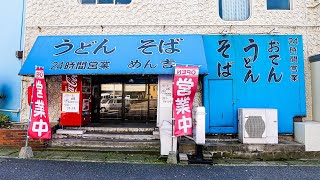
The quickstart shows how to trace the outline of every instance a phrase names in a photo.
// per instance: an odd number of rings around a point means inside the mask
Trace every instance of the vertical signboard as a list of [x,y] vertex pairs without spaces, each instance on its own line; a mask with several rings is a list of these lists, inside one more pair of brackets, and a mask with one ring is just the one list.
[[176,66],[175,71],[173,90],[173,114],[175,122],[175,126],[174,133],[175,136],[181,136],[192,135],[192,107],[193,101],[197,88],[199,71],[199,67],[195,66]]
[[206,117],[206,132],[212,134],[218,133],[225,134],[234,134],[238,131],[237,126],[238,122],[237,111],[240,108],[265,108],[278,109],[279,134],[293,133],[293,119],[296,117],[302,117],[306,115],[306,104],[304,74],[303,40],[301,35],[218,35],[210,35],[208,36],[203,36],[209,74],[204,77],[204,104],[208,114]]
[[32,101],[32,108],[31,113],[30,124],[28,130],[28,134],[30,138],[39,139],[51,139],[51,130],[49,120],[48,107],[46,91],[46,85],[44,77],[44,71],[42,67],[36,67],[34,80]]

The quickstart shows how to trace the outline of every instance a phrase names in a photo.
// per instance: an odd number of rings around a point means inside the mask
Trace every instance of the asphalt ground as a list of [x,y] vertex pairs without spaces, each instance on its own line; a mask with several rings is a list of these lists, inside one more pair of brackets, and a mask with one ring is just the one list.
[[244,165],[240,166],[202,165],[179,165],[157,164],[124,163],[106,162],[90,162],[68,161],[45,160],[2,158],[0,158],[0,178],[3,179],[22,180],[26,179],[30,180],[34,179],[57,180],[72,180],[91,179],[89,180],[101,179],[114,180],[123,179],[127,180],[136,179],[175,179],[179,180],[204,179],[254,179],[270,179],[274,180],[293,179],[320,179],[320,166],[300,166],[302,165],[292,166],[287,165],[283,166],[276,165],[270,166],[262,165],[248,166]]

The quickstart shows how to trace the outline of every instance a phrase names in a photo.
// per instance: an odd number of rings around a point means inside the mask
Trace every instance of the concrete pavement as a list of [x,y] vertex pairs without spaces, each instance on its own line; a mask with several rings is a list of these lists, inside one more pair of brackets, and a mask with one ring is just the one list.
[[[41,150],[33,150],[34,156],[33,160],[49,160],[68,161],[91,162],[127,163],[140,164],[166,164],[166,159],[161,157],[157,154],[150,153],[146,152],[145,153],[129,152],[107,152],[85,151],[73,151]],[[233,159],[222,158],[218,159],[215,159],[213,166],[320,166],[320,159],[301,159],[297,160],[271,161],[257,161],[241,159]],[[1,148],[0,151],[0,158],[18,158],[19,153],[20,149],[5,149]]]

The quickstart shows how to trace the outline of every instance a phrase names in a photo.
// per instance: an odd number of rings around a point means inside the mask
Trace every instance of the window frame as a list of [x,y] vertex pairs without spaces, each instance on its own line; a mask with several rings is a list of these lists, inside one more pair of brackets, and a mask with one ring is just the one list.
[[130,0],[130,3],[126,4],[117,4],[116,1],[118,0],[111,0],[114,2],[112,3],[98,3],[99,0],[95,0],[95,3],[90,4],[92,3],[86,4],[87,3],[82,3],[83,0],[78,0],[79,4],[84,5],[127,5],[131,4],[133,0]]
[[289,9],[268,9],[268,1],[270,0],[266,0],[266,4],[265,4],[266,6],[266,10],[269,11],[288,11],[293,10],[293,2],[295,1],[291,0],[287,0],[289,4]]
[[[252,16],[253,12],[253,0],[248,0],[249,2],[249,15],[247,19],[243,20],[227,20],[223,19],[220,13],[220,10],[222,10],[222,8],[220,8],[220,2],[223,0],[218,0],[217,3],[218,12],[218,16],[220,19],[221,20],[227,22],[244,22],[250,20]],[[222,11],[221,12],[222,14]]]

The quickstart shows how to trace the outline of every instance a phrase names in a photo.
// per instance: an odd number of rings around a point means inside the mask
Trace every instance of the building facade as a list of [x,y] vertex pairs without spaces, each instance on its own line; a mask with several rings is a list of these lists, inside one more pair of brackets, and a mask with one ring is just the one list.
[[[34,0],[26,0],[26,24],[24,57],[28,57],[31,49],[35,46],[38,36],[57,38],[51,46],[59,45],[58,41],[66,43],[63,39],[72,39],[81,45],[81,39],[97,36],[108,36],[116,42],[121,42],[127,39],[128,43],[138,43],[129,40],[131,38],[142,37],[146,38],[150,36],[160,42],[162,37],[167,35],[169,39],[190,36],[200,35],[203,41],[203,50],[197,51],[190,55],[203,56],[200,52],[204,51],[205,55],[207,68],[200,77],[195,103],[195,106],[205,106],[208,114],[206,122],[207,126],[206,133],[237,134],[237,108],[250,107],[275,108],[279,109],[279,133],[286,134],[293,134],[293,118],[312,119],[311,71],[308,57],[320,52],[319,1],[286,0],[284,4],[278,4],[271,0],[256,1],[252,0],[235,1],[211,0],[177,0],[173,1],[163,0],[154,0],[144,1],[140,0],[124,1],[117,1],[107,4],[97,1],[62,0],[52,1],[45,0],[41,2]],[[140,86],[130,87],[135,90],[125,96],[116,92],[118,86],[126,86],[123,79],[129,81],[138,82],[144,74],[158,74],[150,72],[150,73],[138,72],[139,77],[116,76],[108,77],[114,81],[100,80],[100,84],[112,84],[115,88],[104,91],[101,87],[96,91],[108,96],[122,96],[122,101],[129,97],[140,103],[148,90],[140,90]],[[56,123],[61,117],[61,87],[64,81],[63,77],[64,73],[47,76],[50,121]],[[26,122],[28,117],[27,89],[33,79],[29,77],[23,77],[22,84],[23,84],[21,121]],[[143,83],[136,83],[146,85],[143,89],[155,89],[158,77],[151,76]],[[290,58],[290,44],[295,48],[298,59],[295,69],[291,69]],[[155,98],[157,102],[152,101],[154,98],[148,97],[148,114],[147,118],[152,119],[150,114],[154,114],[153,121],[157,118],[150,105],[159,103],[159,99]],[[260,42],[260,55],[250,54],[244,54],[250,51],[250,45]],[[251,59],[251,63],[266,60],[270,64],[262,63],[255,68],[244,61],[246,56]],[[284,49],[281,53],[272,54],[275,43],[278,48]],[[261,82],[257,87],[253,83],[260,77]],[[293,82],[298,78],[294,75],[299,75],[298,85]],[[218,79],[230,80],[232,81],[213,81]],[[280,55],[275,63],[273,57]],[[248,93],[247,92],[254,91],[252,98]],[[112,104],[115,108],[117,102],[113,100]],[[190,61],[180,64],[194,64]],[[251,70],[257,74],[247,74]],[[130,109],[135,109],[135,106],[131,104]],[[210,109],[218,103],[217,108]],[[267,72],[259,72],[265,68]],[[279,83],[283,75],[284,81]],[[125,106],[126,102],[118,102]],[[220,92],[212,95],[213,91]],[[127,74],[114,72],[113,74]],[[214,97],[223,97],[218,100]],[[231,57],[230,61],[224,61]],[[234,71],[230,69],[232,64]],[[38,48],[41,43],[39,39]],[[196,65],[201,64],[194,61]],[[121,80],[114,80],[120,77]],[[162,106],[158,104],[158,109]],[[293,109],[290,113],[288,109]]]
[[0,35],[2,42],[0,46],[1,58],[2,65],[0,68],[0,94],[4,96],[4,98],[0,100],[0,112],[4,112],[5,114],[10,115],[10,120],[14,122],[20,122],[21,98],[21,90],[22,78],[18,74],[21,67],[22,56],[22,52],[24,48],[24,16],[25,2],[18,0],[4,2],[4,3],[0,8],[0,15],[2,26]]

